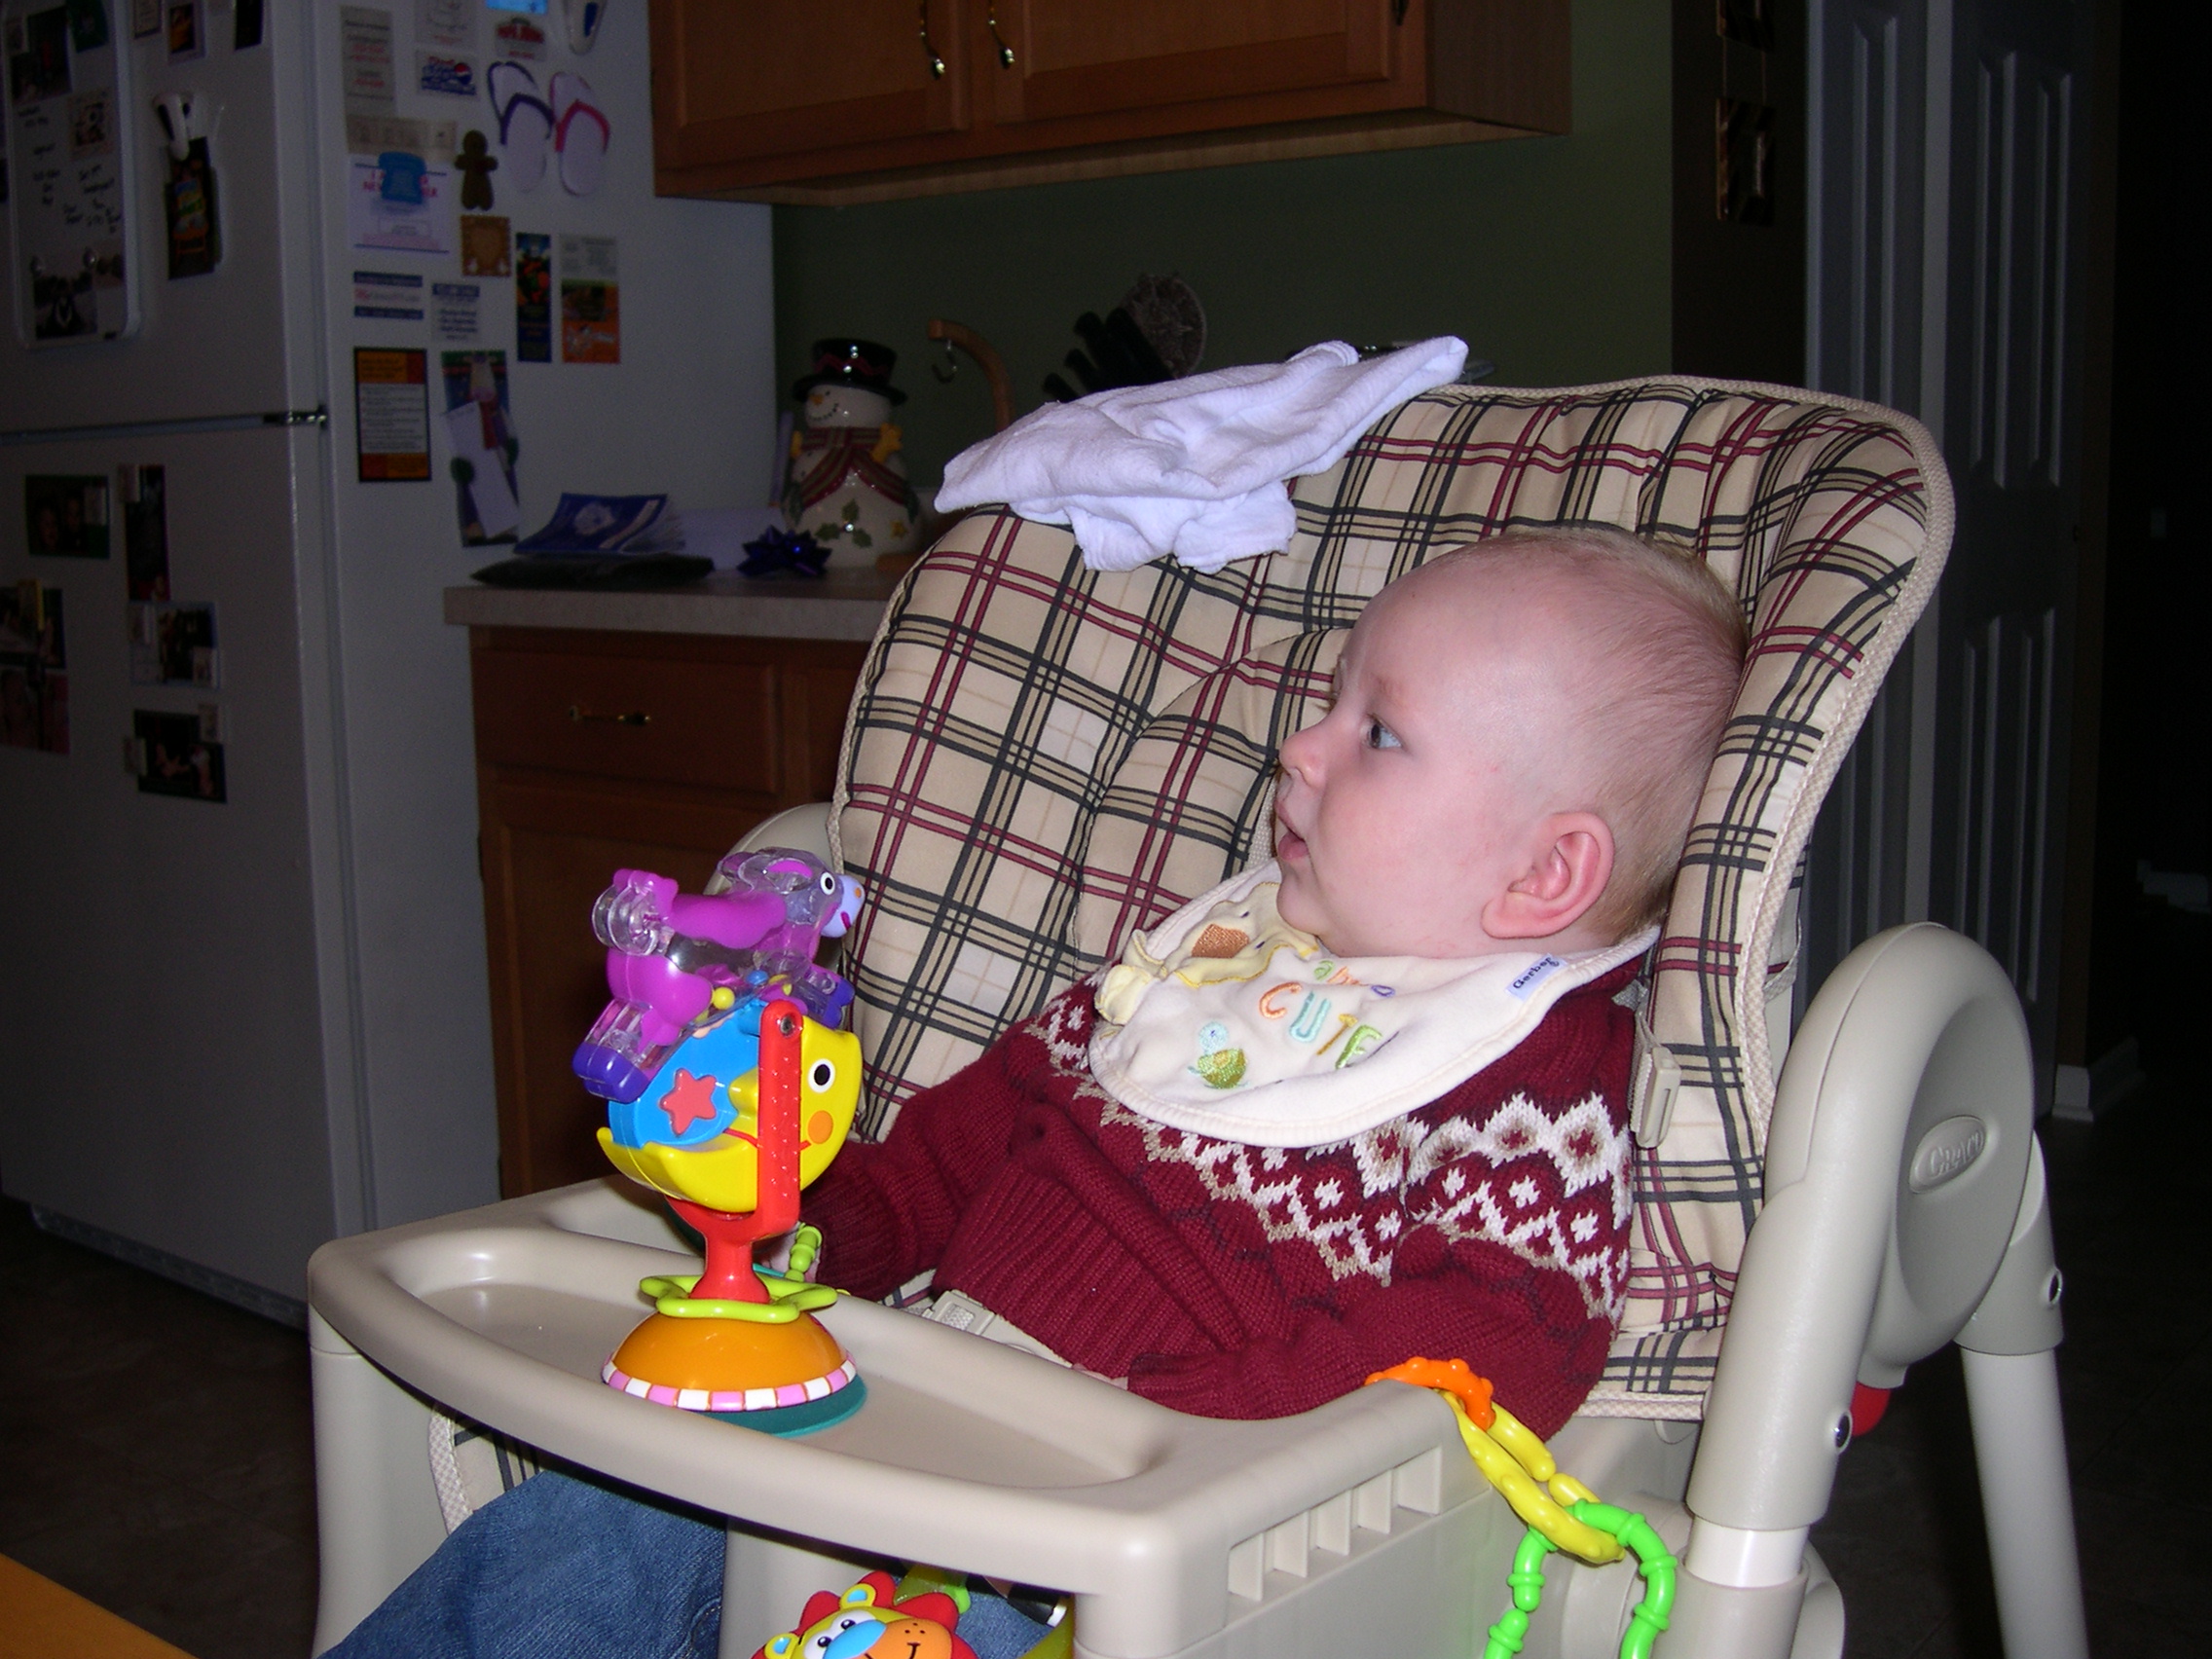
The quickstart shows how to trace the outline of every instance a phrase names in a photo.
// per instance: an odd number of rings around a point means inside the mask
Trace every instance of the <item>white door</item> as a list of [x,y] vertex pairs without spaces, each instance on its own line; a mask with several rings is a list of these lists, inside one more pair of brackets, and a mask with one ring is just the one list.
[[[1932,7],[1926,0],[1813,0],[1808,63],[1808,378],[1814,387],[1878,402],[1939,422],[1940,392],[1930,398],[1923,387],[1940,385],[1944,239],[1930,233],[1930,199],[1944,192],[1947,152],[1931,107]],[[1935,698],[1914,696],[1915,684],[1932,682],[1934,630],[1924,627],[1911,648],[1899,655],[1828,798],[1810,849],[1803,915],[1806,972],[1799,976],[1799,1007],[1856,942],[1886,927],[1927,913]]]
[[2053,1068],[2064,794],[2081,450],[2082,229],[2091,8],[2080,0],[1814,0],[1809,357],[1815,384],[1918,413],[1941,441],[1958,494],[1959,530],[1943,586],[1839,779],[1815,842],[1807,897],[1808,985],[1869,932],[1924,915],[1975,937],[2009,971],[2026,1009],[2038,1054],[2039,1105],[2047,1103]]

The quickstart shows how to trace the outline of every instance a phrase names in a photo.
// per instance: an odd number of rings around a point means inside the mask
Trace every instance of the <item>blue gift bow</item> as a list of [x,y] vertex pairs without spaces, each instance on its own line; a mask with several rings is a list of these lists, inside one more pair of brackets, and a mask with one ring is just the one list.
[[748,556],[738,568],[738,573],[751,578],[785,574],[817,577],[825,576],[830,550],[819,543],[809,532],[798,533],[770,529],[757,538],[743,544],[743,549]]

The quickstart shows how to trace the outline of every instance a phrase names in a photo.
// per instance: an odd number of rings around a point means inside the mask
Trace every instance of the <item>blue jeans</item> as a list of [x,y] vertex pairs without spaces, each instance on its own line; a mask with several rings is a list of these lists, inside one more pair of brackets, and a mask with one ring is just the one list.
[[[595,1478],[547,1470],[475,1512],[325,1659],[551,1659],[620,1654],[625,1659],[715,1659],[719,1638],[724,1544],[721,1519]],[[1047,1630],[996,1597],[976,1593],[957,1632],[981,1659],[1019,1659]],[[775,1632],[763,1630],[748,1644],[756,1647]],[[844,1583],[820,1586],[840,1593]]]
[[552,1659],[564,1655],[620,1655],[645,1659],[716,1659],[719,1635],[724,1537],[721,1520],[592,1480],[548,1469],[475,1512],[325,1659]]

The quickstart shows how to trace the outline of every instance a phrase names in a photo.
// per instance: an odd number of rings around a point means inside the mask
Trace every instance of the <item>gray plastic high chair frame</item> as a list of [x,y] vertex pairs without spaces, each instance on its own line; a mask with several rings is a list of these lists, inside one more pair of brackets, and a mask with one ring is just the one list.
[[[1503,1571],[1523,1528],[1471,1467],[1443,1405],[1397,1385],[1364,1389],[1300,1418],[1240,1423],[1184,1417],[1043,1360],[870,1304],[843,1302],[826,1316],[870,1382],[868,1410],[808,1440],[781,1441],[620,1395],[598,1381],[599,1364],[641,1314],[639,1278],[682,1270],[682,1241],[658,1211],[611,1178],[325,1245],[310,1268],[322,1583],[315,1650],[338,1641],[445,1536],[425,1453],[429,1402],[608,1475],[730,1515],[721,1654],[743,1659],[816,1591],[848,1583],[867,1557],[925,1562],[1073,1591],[1078,1653],[1113,1659],[1391,1655],[1464,1659],[1507,1603]],[[2006,1650],[2011,1659],[2085,1659],[2086,1648],[2052,1352],[2061,1332],[2025,1029],[2009,985],[1986,952],[1955,934],[1922,923],[1872,939],[1838,968],[1814,1001],[1780,1078],[1761,1216],[1751,1231],[1705,1424],[1577,1418],[1552,1442],[1560,1462],[1613,1502],[1642,1510],[1686,1561],[1663,1659],[1833,1659],[1842,1652],[1842,1598],[1805,1537],[1826,1507],[1857,1379],[1882,1386],[1952,1339],[1963,1346]],[[1609,1659],[1640,1590],[1627,1563],[1593,1570],[1554,1554],[1528,1653]],[[822,808],[763,824],[746,843],[826,846]]]

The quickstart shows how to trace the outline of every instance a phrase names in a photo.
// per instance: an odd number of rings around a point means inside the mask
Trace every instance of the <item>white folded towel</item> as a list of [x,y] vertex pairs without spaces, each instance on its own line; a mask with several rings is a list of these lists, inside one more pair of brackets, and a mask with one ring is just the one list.
[[1070,526],[1090,569],[1125,571],[1165,553],[1189,567],[1212,572],[1233,560],[1283,548],[1295,529],[1295,513],[1282,483],[1333,466],[1383,411],[1460,375],[1468,350],[1461,340],[1445,336],[1364,362],[1342,341],[1316,345],[1278,364],[1242,366],[1157,385],[1105,390],[1067,404],[1049,404],[952,460],[935,503],[940,512],[1003,501],[1023,518]]

